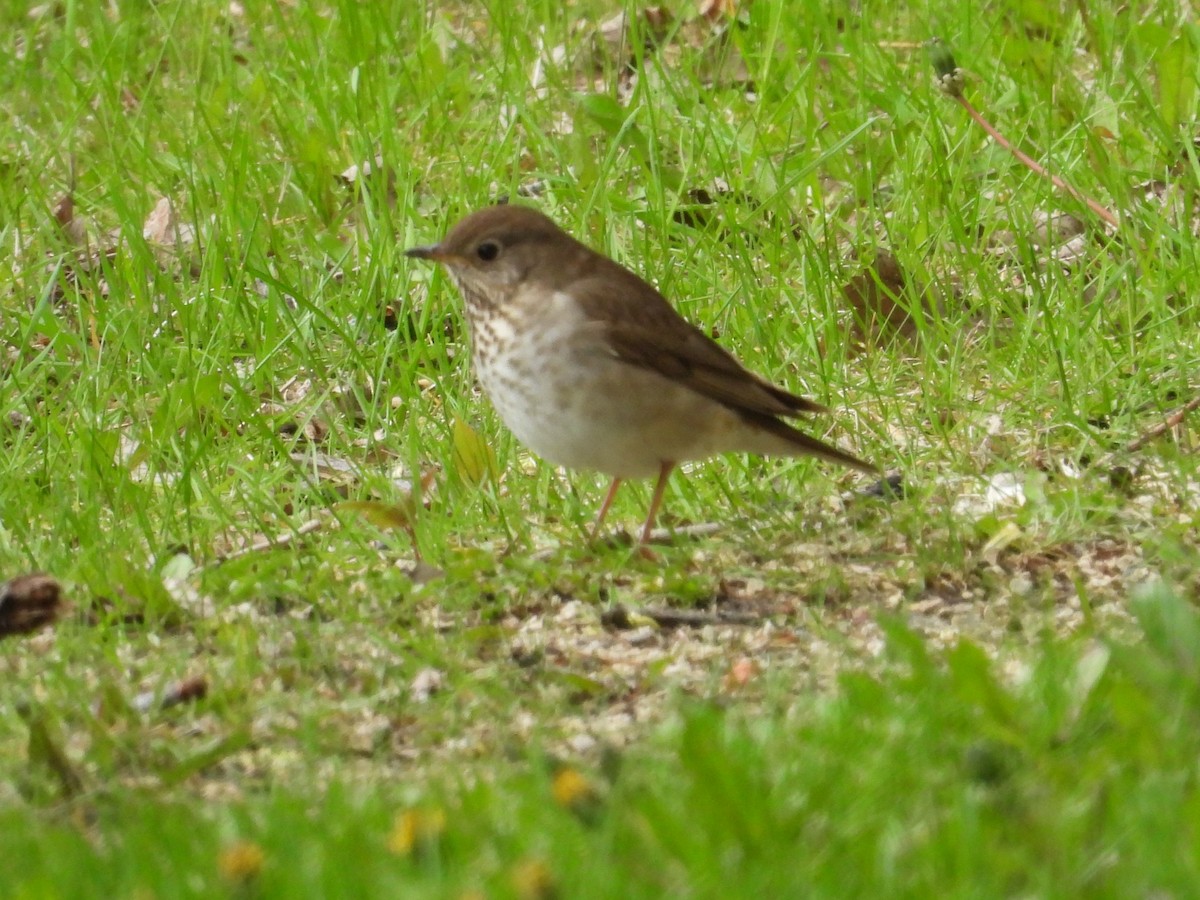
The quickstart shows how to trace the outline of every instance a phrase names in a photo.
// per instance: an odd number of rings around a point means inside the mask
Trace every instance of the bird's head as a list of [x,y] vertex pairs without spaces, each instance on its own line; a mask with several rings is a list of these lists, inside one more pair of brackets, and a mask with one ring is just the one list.
[[541,284],[550,289],[556,288],[573,259],[583,248],[544,214],[524,206],[497,205],[472,213],[453,226],[440,243],[408,249],[405,256],[438,262],[446,268],[470,303],[481,300],[488,305],[502,304],[527,283]]

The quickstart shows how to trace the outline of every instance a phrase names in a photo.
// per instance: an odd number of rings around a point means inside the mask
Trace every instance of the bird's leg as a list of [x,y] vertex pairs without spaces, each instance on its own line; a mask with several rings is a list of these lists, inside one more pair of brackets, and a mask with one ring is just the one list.
[[596,540],[600,534],[600,529],[619,488],[621,482],[621,478],[613,478],[604,500],[601,506],[593,527],[592,534],[592,540]]
[[651,501],[646,519],[641,534],[640,543],[644,545],[649,541],[656,517],[664,496],[668,479],[675,466],[675,462],[665,461],[661,465],[660,472]]

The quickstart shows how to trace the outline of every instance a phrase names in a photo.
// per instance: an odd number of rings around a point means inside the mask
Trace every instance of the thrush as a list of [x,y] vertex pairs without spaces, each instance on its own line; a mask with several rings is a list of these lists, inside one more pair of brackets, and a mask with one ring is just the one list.
[[517,205],[498,205],[472,213],[453,226],[440,243],[409,249],[405,255],[442,264],[465,300],[473,364],[478,380],[503,422],[520,441],[544,459],[567,468],[599,471],[613,479],[596,518],[593,534],[598,534],[622,480],[658,476],[640,538],[643,544],[649,540],[671,471],[680,463],[732,452],[790,456],[810,455],[875,474],[875,466],[790,426],[784,419],[828,410],[751,372],[707,335],[684,319],[656,289],[633,272],[577,241],[541,212]]

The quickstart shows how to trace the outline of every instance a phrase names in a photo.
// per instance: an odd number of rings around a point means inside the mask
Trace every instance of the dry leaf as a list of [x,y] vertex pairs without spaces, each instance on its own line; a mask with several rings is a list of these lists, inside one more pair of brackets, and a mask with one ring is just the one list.
[[85,222],[81,219],[76,217],[73,190],[68,190],[56,203],[53,210],[53,216],[62,233],[73,246],[83,246],[87,243]]
[[0,637],[34,631],[56,620],[61,610],[61,588],[56,579],[49,575],[41,573],[32,573],[15,577],[0,586]]
[[397,196],[395,187],[396,179],[394,170],[385,163],[382,155],[378,155],[371,160],[349,166],[335,177],[341,184],[357,193],[366,188],[378,190],[380,186],[385,188],[388,202],[393,204]]
[[[632,63],[633,54],[631,48],[631,21],[627,12],[623,11],[602,22],[597,27],[594,48],[595,54],[600,62],[602,57],[620,64]],[[642,31],[643,46],[646,51],[651,51],[661,44],[674,20],[670,12],[662,7],[645,7],[640,14],[644,24]]]
[[747,657],[742,657],[735,661],[731,666],[724,680],[724,685],[727,691],[743,687],[756,678],[759,672],[758,664],[753,660]]
[[1001,472],[992,476],[987,480],[983,493],[972,492],[960,494],[955,500],[952,507],[956,515],[974,519],[996,513],[1006,508],[1023,506],[1026,501],[1023,476],[1012,472]]
[[192,577],[197,569],[195,561],[186,553],[177,553],[166,562],[161,571],[162,585],[170,597],[180,609],[199,618],[210,618],[216,615],[218,606],[211,596],[202,594],[193,582]]
[[59,0],[55,2],[42,3],[30,7],[27,13],[27,17],[31,20],[38,20],[46,18],[51,18],[60,19],[65,15],[66,11],[65,3]]
[[912,338],[915,333],[915,327],[909,310],[898,301],[904,295],[906,277],[897,260],[890,252],[880,249],[870,265],[849,280],[842,289],[847,304],[855,316],[852,333],[855,343],[873,343],[878,336],[886,340],[897,334]]
[[737,0],[702,0],[698,9],[699,15],[711,22],[715,23],[724,18],[734,19],[737,14]]
[[402,530],[408,534],[412,542],[414,552],[419,564],[421,559],[415,531],[415,524],[419,509],[427,503],[427,499],[436,483],[437,468],[430,468],[423,472],[417,485],[411,488],[394,503],[367,500],[361,501],[349,501],[339,504],[337,508],[362,515],[371,524],[385,531]]
[[196,232],[193,225],[180,221],[174,206],[169,198],[163,197],[157,203],[143,224],[142,236],[150,245],[160,265],[164,267],[173,266],[177,267],[181,258],[187,262],[193,275],[199,274],[198,259],[194,251]]
[[59,226],[65,229],[74,221],[74,202],[72,192],[67,192],[59,199],[54,208],[53,213],[55,220]]
[[427,667],[419,671],[410,684],[410,691],[413,701],[417,703],[427,702],[431,696],[441,690],[444,685],[445,677],[441,671],[431,667]]
[[1085,223],[1077,217],[1062,211],[1055,211],[1048,213],[1036,210],[1033,216],[1033,227],[1032,242],[1039,247],[1048,247],[1057,246],[1085,233]]
[[153,691],[142,692],[135,696],[131,705],[139,712],[148,712],[157,705],[161,710],[184,703],[203,699],[208,694],[208,681],[202,676],[194,676],[172,684],[160,695]]
[[143,237],[148,241],[162,245],[173,246],[180,242],[179,223],[171,201],[167,197],[163,197],[157,203],[145,221],[143,227]]

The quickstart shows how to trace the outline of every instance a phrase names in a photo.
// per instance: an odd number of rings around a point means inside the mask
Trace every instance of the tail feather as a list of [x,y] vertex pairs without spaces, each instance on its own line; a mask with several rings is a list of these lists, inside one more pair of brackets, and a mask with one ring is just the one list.
[[868,474],[880,475],[880,470],[872,464],[858,458],[853,455],[810,436],[771,416],[749,413],[742,413],[745,419],[768,433],[785,441],[793,455],[810,455],[847,466]]

